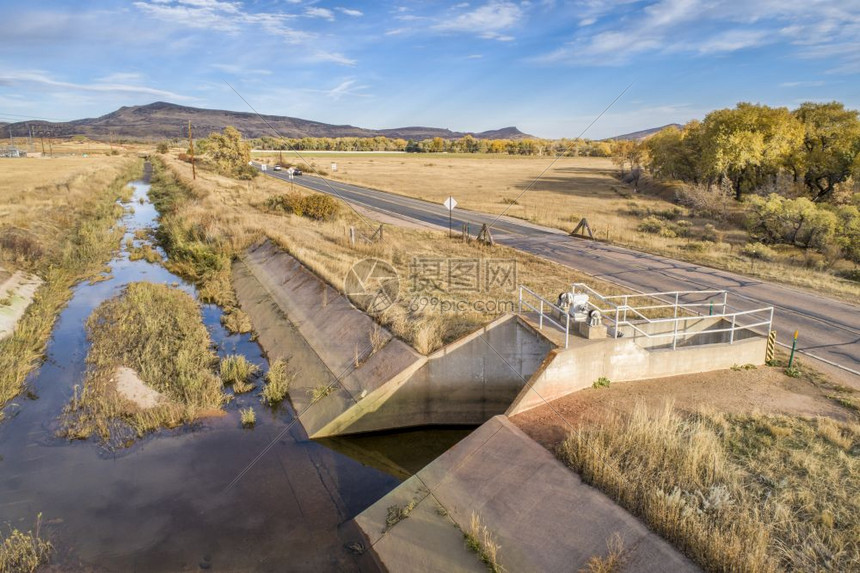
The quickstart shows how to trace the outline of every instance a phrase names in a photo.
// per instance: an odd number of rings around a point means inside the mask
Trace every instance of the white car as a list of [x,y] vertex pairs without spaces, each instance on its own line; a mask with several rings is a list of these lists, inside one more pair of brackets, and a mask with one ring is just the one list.
[[282,169],[283,168],[279,165],[275,165],[273,169],[275,171],[281,171]]

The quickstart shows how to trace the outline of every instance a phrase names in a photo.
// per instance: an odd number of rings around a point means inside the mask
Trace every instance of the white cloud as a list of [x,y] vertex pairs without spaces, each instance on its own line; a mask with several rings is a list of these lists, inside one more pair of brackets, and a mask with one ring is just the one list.
[[519,6],[511,2],[491,2],[472,10],[461,13],[454,17],[446,19],[434,27],[439,31],[473,33],[482,38],[504,40],[513,40],[511,36],[502,33],[522,21],[523,12]]
[[338,7],[337,10],[346,15],[354,17],[359,17],[363,16],[363,12],[359,10],[341,7]]
[[180,100],[192,100],[196,98],[142,85],[123,83],[101,79],[89,84],[74,83],[55,79],[42,72],[23,71],[25,72],[8,71],[10,72],[0,72],[0,85],[11,86],[36,86],[43,90],[54,91],[65,93],[70,91],[81,92],[113,93],[138,95],[143,94],[165,99]]
[[752,47],[759,46],[772,41],[772,36],[765,31],[757,30],[729,30],[727,32],[710,37],[698,46],[698,51],[702,53],[731,52]]
[[591,65],[613,65],[625,63],[644,53],[690,53],[703,55],[733,52],[775,43],[788,43],[801,47],[794,55],[805,58],[816,57],[817,47],[829,46],[839,53],[842,69],[847,70],[860,65],[860,52],[854,51],[855,38],[860,34],[860,1],[856,0],[712,0],[659,0],[644,4],[638,0],[623,0],[614,4],[597,0],[583,0],[576,4],[580,26],[573,31],[569,41],[534,60],[549,63],[577,63]]
[[825,81],[793,81],[791,82],[784,82],[780,84],[779,83],[780,87],[790,88],[801,87],[817,87],[825,85]]
[[326,8],[316,7],[308,7],[305,12],[306,16],[313,18],[319,18],[331,21],[334,21],[335,18],[332,10]]

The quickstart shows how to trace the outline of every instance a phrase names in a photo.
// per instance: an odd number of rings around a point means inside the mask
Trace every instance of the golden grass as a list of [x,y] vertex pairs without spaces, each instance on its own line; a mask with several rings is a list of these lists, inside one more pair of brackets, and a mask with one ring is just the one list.
[[220,362],[220,376],[224,385],[232,386],[235,394],[247,392],[254,388],[254,384],[250,383],[249,380],[253,375],[259,371],[259,367],[246,359],[244,355],[234,355],[225,356]]
[[[73,439],[84,439],[94,434],[110,445],[123,445],[133,438],[160,427],[172,427],[195,419],[221,406],[225,399],[219,379],[213,373],[215,359],[208,332],[203,324],[198,305],[188,294],[165,285],[146,283],[131,283],[122,294],[101,304],[87,320],[87,331],[91,346],[87,359],[88,369],[83,391],[71,401],[63,413],[61,434]],[[170,403],[142,409],[117,393],[114,374],[121,365],[136,371],[144,383],[167,397]]]
[[41,514],[38,514],[36,521],[35,529],[25,532],[13,528],[0,544],[0,573],[31,573],[48,562],[54,549],[51,543],[42,539],[40,530],[41,526]]
[[266,375],[266,384],[262,392],[262,400],[271,406],[275,405],[284,400],[288,393],[292,377],[288,370],[288,362],[284,359],[278,359],[271,363],[268,371]]
[[464,535],[467,547],[476,553],[481,561],[486,565],[487,569],[493,573],[501,573],[505,570],[498,561],[498,553],[500,548],[492,532],[482,521],[478,513],[472,512],[470,519],[470,524],[469,531],[464,533]]
[[[851,300],[860,296],[860,285],[831,275],[816,267],[806,268],[807,256],[799,249],[785,248],[785,259],[796,259],[797,263],[753,261],[740,250],[747,240],[746,230],[735,221],[742,219],[742,207],[732,201],[728,208],[728,221],[720,223],[709,219],[690,216],[686,209],[679,208],[680,218],[689,222],[688,237],[664,237],[637,229],[646,213],[662,213],[675,209],[671,189],[662,193],[666,199],[642,193],[635,194],[630,186],[617,180],[618,171],[609,158],[587,157],[565,157],[560,159],[535,183],[535,178],[552,163],[553,157],[459,154],[341,155],[334,154],[318,155],[302,153],[314,166],[327,170],[331,161],[338,162],[338,171],[327,175],[338,180],[367,186],[440,204],[451,194],[462,208],[497,214],[503,213],[543,225],[570,231],[584,217],[598,239],[644,251],[825,292]],[[716,233],[705,229],[708,224],[716,225]],[[271,155],[263,155],[263,160],[276,161]],[[655,187],[643,180],[642,188]]]
[[[196,181],[191,180],[190,165],[166,157],[166,169],[156,165],[153,187],[156,205],[162,213],[162,241],[171,259],[168,264],[172,270],[203,284],[202,291],[222,292],[221,301],[229,306],[237,304],[229,282],[230,259],[241,254],[248,246],[264,238],[270,238],[338,290],[343,290],[344,280],[353,264],[364,258],[377,258],[390,262],[398,272],[401,284],[399,301],[376,317],[380,323],[423,353],[429,353],[471,331],[505,312],[516,308],[517,292],[507,287],[494,287],[484,292],[447,292],[444,286],[429,285],[426,290],[415,290],[409,277],[414,274],[411,268],[416,259],[499,259],[516,261],[517,276],[512,285],[524,284],[554,300],[558,293],[567,290],[572,282],[586,282],[607,294],[620,293],[619,288],[563,266],[505,247],[488,247],[476,242],[466,243],[448,238],[447,233],[386,226],[384,241],[371,243],[361,240],[351,245],[349,239],[350,226],[368,234],[374,231],[351,210],[345,209],[335,220],[319,221],[268,209],[267,204],[271,197],[285,193],[290,185],[267,177],[241,182],[200,170]],[[476,308],[474,304],[489,301],[492,307],[487,310]],[[465,302],[465,309],[444,305],[452,302]],[[172,189],[159,201],[160,189]],[[207,284],[218,285],[208,290]]]
[[248,428],[253,427],[256,423],[256,417],[255,410],[250,406],[244,409],[240,409],[240,420],[243,427]]
[[[19,393],[26,377],[42,357],[56,317],[71,295],[71,288],[76,282],[92,277],[103,270],[105,263],[119,246],[124,230],[116,223],[124,210],[115,201],[124,195],[127,182],[141,175],[142,162],[125,158],[103,158],[99,161],[73,160],[66,162],[44,160],[2,160],[4,169],[10,165],[10,171],[0,170],[4,178],[0,188],[0,209],[5,215],[0,221],[0,265],[19,268],[38,274],[45,281],[11,336],[0,342],[0,406]],[[6,178],[10,172],[20,176],[20,184]]]
[[690,416],[677,412],[670,403],[658,411],[650,411],[640,404],[628,415],[614,414],[597,424],[583,426],[571,434],[559,449],[559,456],[591,484],[595,485],[636,515],[706,569],[711,571],[850,570],[860,559],[860,470],[857,453],[860,445],[860,424],[764,415],[731,415],[704,410]]

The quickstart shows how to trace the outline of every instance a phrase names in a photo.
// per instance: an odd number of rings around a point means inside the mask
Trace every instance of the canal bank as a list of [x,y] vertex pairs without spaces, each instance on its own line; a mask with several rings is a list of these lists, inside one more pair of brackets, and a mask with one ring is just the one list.
[[[124,571],[245,570],[272,571],[354,571],[375,569],[361,554],[362,534],[350,525],[350,519],[398,485],[405,475],[395,475],[341,453],[344,448],[358,456],[367,448],[347,442],[336,450],[308,439],[289,404],[272,409],[261,405],[257,390],[234,397],[222,416],[206,418],[189,426],[156,432],[123,449],[107,449],[94,441],[69,441],[56,437],[59,416],[83,383],[89,346],[83,324],[100,303],[119,294],[129,283],[143,281],[170,285],[196,297],[196,288],[156,263],[132,259],[124,246],[97,282],[77,284],[69,303],[56,322],[42,366],[28,379],[29,392],[12,401],[3,411],[7,419],[0,427],[0,523],[26,531],[32,528],[37,515],[42,514],[42,535],[56,547],[51,564],[64,570]],[[266,371],[267,358],[250,335],[229,334],[221,325],[221,309],[204,303],[201,315],[220,356],[239,353]],[[134,195],[121,222],[134,247],[150,242],[135,231],[157,228],[158,214],[148,199],[149,180],[133,181]],[[424,459],[412,458],[406,465],[413,467],[429,462],[462,434],[430,440],[423,450]],[[253,430],[242,429],[238,409],[254,407],[258,420]],[[386,446],[374,445],[376,458],[385,458]]]

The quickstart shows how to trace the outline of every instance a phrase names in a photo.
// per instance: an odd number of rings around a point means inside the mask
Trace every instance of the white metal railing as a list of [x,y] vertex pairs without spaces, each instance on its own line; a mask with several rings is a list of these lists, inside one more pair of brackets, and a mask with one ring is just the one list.
[[[773,317],[773,307],[766,307],[742,311],[728,305],[728,290],[682,291],[673,291],[604,296],[584,283],[576,283],[572,285],[572,293],[582,292],[589,295],[588,306],[600,311],[607,321],[613,324],[613,338],[623,335],[622,328],[626,327],[636,334],[651,339],[672,337],[672,349],[677,347],[678,339],[687,340],[698,335],[729,332],[729,343],[733,344],[738,331],[767,326],[767,332],[771,329]],[[706,317],[730,321],[731,327],[688,332],[688,322],[693,319],[697,320]],[[672,318],[649,318],[643,311],[672,309]],[[672,324],[672,329],[664,332],[647,332],[642,325]],[[631,299],[649,299],[659,303],[633,306],[629,304]],[[684,302],[681,297],[692,296],[698,297],[696,302]],[[746,318],[754,315],[767,316],[751,322],[746,322]],[[628,312],[636,317],[636,323],[628,319]],[[701,311],[705,306],[709,310],[708,315]],[[592,299],[599,301],[605,306],[595,304]]]
[[[749,310],[740,310],[728,304],[728,291],[722,290],[656,292],[605,296],[583,283],[574,283],[571,290],[573,294],[581,293],[590,295],[585,308],[599,311],[603,319],[611,325],[611,337],[616,338],[624,335],[626,329],[634,338],[641,337],[648,339],[671,339],[671,348],[676,349],[679,341],[688,341],[699,335],[710,335],[729,332],[729,344],[734,344],[739,332],[764,327],[769,333],[773,319],[774,307],[765,307]],[[571,315],[572,309],[563,309],[522,284],[519,290],[519,313],[526,309],[537,313],[539,330],[543,330],[545,320],[558,327],[564,333],[565,349],[569,346]],[[724,321],[728,326],[691,331],[690,321],[698,321],[704,318],[716,319],[718,326]],[[653,311],[672,315],[667,317],[651,318]],[[630,304],[641,299],[645,299],[642,304]],[[696,299],[690,302],[684,300],[692,297]],[[648,331],[659,328],[658,332]]]
[[[567,310],[560,307],[539,295],[527,287],[520,285],[519,294],[519,303],[518,308],[519,314],[523,314],[523,307],[527,308],[539,314],[539,329],[543,330],[544,319],[559,327],[564,333],[564,347],[568,348],[569,344],[570,324],[570,320],[571,316]],[[555,316],[559,317],[559,321],[555,320],[551,312],[555,310]],[[530,303],[528,299],[532,299],[537,306]],[[560,322],[561,316],[564,316],[564,323]]]

